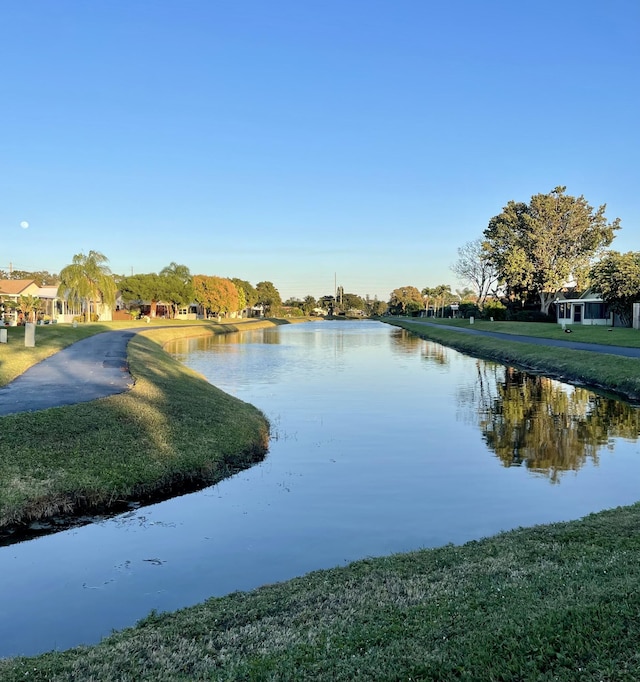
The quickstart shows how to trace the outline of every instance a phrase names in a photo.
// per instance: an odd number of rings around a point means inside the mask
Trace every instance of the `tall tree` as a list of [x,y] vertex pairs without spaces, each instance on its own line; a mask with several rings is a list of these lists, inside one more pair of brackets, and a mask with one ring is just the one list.
[[304,297],[302,308],[306,316],[310,315],[315,308],[319,306],[315,298],[311,294]]
[[185,283],[190,282],[192,278],[189,268],[186,265],[178,264],[175,262],[171,262],[169,265],[164,267],[160,272],[160,276],[174,276],[178,278]]
[[218,315],[236,311],[239,309],[238,302],[238,293],[236,287],[232,281],[226,278],[214,276],[196,275],[193,280],[196,301],[202,305],[208,314],[214,314]]
[[572,279],[579,282],[585,278],[593,258],[610,244],[620,226],[619,218],[608,224],[605,215],[606,204],[594,210],[583,197],[575,197],[565,194],[566,187],[556,187],[551,193],[532,196],[529,204],[511,201],[503,208],[503,212],[491,219],[484,233],[485,240],[483,245],[502,282],[517,296],[523,299],[529,294],[538,296],[542,313],[547,313],[551,304],[559,291]]
[[256,284],[257,299],[257,303],[262,304],[264,307],[265,315],[274,311],[282,305],[280,294],[271,281],[263,281]]
[[392,290],[388,306],[389,312],[394,315],[399,315],[416,313],[424,308],[424,301],[421,293],[415,286],[405,286]]
[[590,280],[592,288],[601,295],[603,299],[613,311],[619,315],[624,324],[630,324],[633,317],[633,302],[640,302],[640,252],[629,252],[622,254],[616,251],[611,251],[606,253],[600,261],[593,266],[590,272]]
[[489,254],[483,247],[483,239],[478,239],[468,242],[458,249],[458,259],[450,268],[463,283],[471,286],[476,294],[478,307],[482,308],[488,295],[497,283],[498,279],[496,268],[489,258]]
[[155,318],[157,311],[157,306],[160,301],[166,300],[166,283],[164,278],[155,273],[150,273],[146,274],[138,274],[123,278],[119,283],[120,292],[122,297],[125,302],[149,303],[150,307],[150,317]]
[[[253,307],[257,302],[257,298],[258,298],[256,290],[248,281],[237,278],[230,278],[238,291],[240,302],[240,308]],[[244,296],[244,303],[241,302]]]
[[164,279],[165,289],[165,293],[164,300],[171,303],[172,311],[172,317],[175,317],[179,308],[188,304],[195,300],[192,277],[189,268],[185,265],[179,264],[172,262],[160,271],[160,276]]
[[84,305],[85,322],[90,320],[91,303],[93,303],[94,314],[98,315],[98,303],[113,307],[116,296],[116,285],[110,269],[107,265],[109,259],[100,252],[91,250],[87,255],[80,253],[73,256],[72,263],[66,266],[60,273],[60,283],[58,289],[58,296],[65,297],[71,301],[75,301]]

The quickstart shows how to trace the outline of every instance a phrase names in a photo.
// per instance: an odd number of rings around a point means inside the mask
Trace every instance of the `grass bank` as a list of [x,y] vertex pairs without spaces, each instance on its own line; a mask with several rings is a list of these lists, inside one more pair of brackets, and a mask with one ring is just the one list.
[[[442,327],[472,329],[479,331],[485,331],[498,332],[512,335],[531,336],[541,338],[576,341],[595,344],[631,347],[640,347],[640,331],[624,327],[611,327],[595,325],[567,325],[571,332],[570,337],[559,324],[549,323],[500,321],[475,320],[472,327],[468,319],[428,318],[428,322]],[[385,321],[411,320],[411,318],[386,318],[380,318]]]
[[[13,537],[27,533],[33,521],[64,525],[69,516],[118,509],[127,501],[157,499],[178,491],[216,482],[262,458],[267,450],[268,422],[259,410],[224,393],[165,353],[161,346],[172,338],[221,333],[275,325],[270,320],[243,324],[173,326],[156,329],[146,329],[131,340],[128,347],[129,367],[136,381],[134,388],[126,393],[87,403],[29,413],[10,415],[0,418],[3,436],[0,465],[0,536]],[[85,335],[104,331],[105,325],[90,325],[93,329],[64,327],[57,329],[38,346],[43,353],[78,339],[78,329]]]
[[[471,355],[513,365],[531,372],[541,373],[573,383],[590,386],[635,402],[640,401],[640,360],[607,354],[596,354],[592,352],[518,342],[510,342],[494,338],[460,333],[456,328],[462,326],[469,328],[469,321],[459,321],[454,325],[448,320],[446,324],[428,325],[406,318],[386,318],[385,322],[405,329],[423,338],[433,340]],[[473,325],[478,330],[497,331],[508,334],[567,340],[567,335],[554,325],[537,323],[486,323]],[[570,341],[603,344],[606,339],[609,345],[617,345],[629,347],[640,347],[640,332],[629,329],[619,329],[620,334],[608,334],[606,329],[593,326],[579,330],[571,335]]]
[[344,568],[316,572],[281,584],[263,587],[250,593],[237,593],[171,614],[152,614],[135,628],[116,633],[98,645],[30,658],[0,661],[0,678],[5,681],[118,680],[122,682],[195,680],[325,680],[329,682],[364,680],[558,681],[562,682],[629,681],[640,679],[640,591],[636,588],[640,582],[640,504],[627,508],[599,513],[578,521],[514,531],[478,542],[356,562]]

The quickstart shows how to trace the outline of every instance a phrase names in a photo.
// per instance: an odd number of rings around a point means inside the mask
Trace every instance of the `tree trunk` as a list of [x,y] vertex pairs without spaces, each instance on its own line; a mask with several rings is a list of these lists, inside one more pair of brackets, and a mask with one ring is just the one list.
[[542,314],[548,314],[550,306],[554,301],[556,296],[556,292],[551,293],[548,292],[544,293],[540,293],[541,309]]

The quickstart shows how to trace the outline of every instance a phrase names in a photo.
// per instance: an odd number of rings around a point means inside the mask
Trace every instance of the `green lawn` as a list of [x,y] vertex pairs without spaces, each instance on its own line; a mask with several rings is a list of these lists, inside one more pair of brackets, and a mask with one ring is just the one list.
[[[438,324],[443,326],[469,328],[481,331],[492,331],[510,334],[532,336],[543,338],[569,340],[595,344],[614,345],[630,347],[640,347],[640,331],[629,328],[591,325],[568,325],[567,328],[571,330],[571,334],[567,334],[560,325],[552,323],[518,322],[475,320],[473,326],[468,319],[426,318],[426,322]],[[396,319],[410,320],[413,318],[391,318]]]

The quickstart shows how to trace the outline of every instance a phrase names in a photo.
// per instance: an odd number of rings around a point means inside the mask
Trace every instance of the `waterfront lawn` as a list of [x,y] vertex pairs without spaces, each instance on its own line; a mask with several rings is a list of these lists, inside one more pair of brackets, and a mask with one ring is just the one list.
[[[517,342],[509,343],[503,340],[484,336],[463,334],[450,325],[426,325],[409,318],[384,318],[388,323],[405,329],[423,338],[438,342],[471,355],[517,366],[525,370],[555,377],[571,383],[583,384],[636,401],[640,400],[640,359],[548,346]],[[529,323],[506,323],[512,329]],[[571,340],[588,341],[573,334]],[[552,326],[547,324],[530,323],[542,328]],[[637,334],[637,330],[625,330]],[[489,322],[485,325],[497,324]]]
[[517,335],[532,336],[544,338],[578,341],[584,343],[589,343],[630,347],[640,347],[640,330],[624,327],[613,327],[594,325],[567,325],[567,329],[572,330],[570,334],[564,331],[560,325],[553,323],[500,321],[475,320],[472,326],[469,319],[427,318],[427,322],[444,326],[468,328],[480,331],[490,331]]
[[[158,341],[137,334],[128,344],[129,367],[136,382],[132,390],[116,396],[77,405],[2,417],[2,455],[0,463],[0,528],[36,519],[46,519],[56,514],[72,514],[102,510],[127,500],[143,500],[217,481],[259,460],[267,452],[268,424],[263,414],[256,408],[224,393],[165,353]],[[157,330],[164,340],[170,335],[185,336],[185,330]]]
[[220,680],[314,680],[332,682],[359,680],[509,681],[610,682],[640,680],[640,561],[640,504],[588,516],[582,520],[513,531],[478,542],[356,562],[344,568],[315,572],[282,584],[266,586],[249,593],[236,593],[170,614],[152,614],[135,627],[113,635],[100,644],[36,657],[0,661],[0,678],[6,682],[28,679],[53,682],[65,680],[173,681]]

